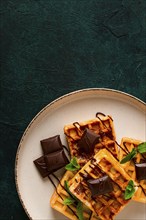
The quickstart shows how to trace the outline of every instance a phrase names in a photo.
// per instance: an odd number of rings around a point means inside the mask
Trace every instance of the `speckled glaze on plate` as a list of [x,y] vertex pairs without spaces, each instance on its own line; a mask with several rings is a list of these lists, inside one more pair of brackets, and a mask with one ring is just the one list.
[[[37,220],[65,220],[66,218],[61,214],[51,208],[49,204],[50,198],[54,190],[54,189],[48,178],[42,179],[36,169],[32,161],[42,155],[40,140],[54,135],[59,134],[64,145],[67,145],[64,133],[63,132],[63,128],[65,124],[69,124],[75,121],[84,121],[95,117],[96,112],[101,112],[113,116],[117,139],[118,143],[124,135],[125,136],[142,140],[146,140],[146,104],[142,101],[135,97],[123,92],[115,90],[102,88],[92,88],[90,89],[85,89],[76,91],[65,95],[57,99],[49,104],[38,113],[30,123],[26,129],[22,137],[16,154],[15,171],[15,178],[17,191],[22,205],[30,219]],[[131,201],[126,208],[119,213],[115,219],[118,220],[141,220],[146,218],[146,204]],[[63,174],[64,170],[62,168],[58,174],[59,178]]]

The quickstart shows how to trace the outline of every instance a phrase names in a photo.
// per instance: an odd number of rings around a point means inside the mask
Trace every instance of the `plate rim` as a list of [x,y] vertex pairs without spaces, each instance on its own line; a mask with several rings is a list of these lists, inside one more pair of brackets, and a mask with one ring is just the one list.
[[114,89],[108,88],[83,88],[85,89],[81,89],[70,92],[63,95],[55,99],[42,108],[32,119],[27,126],[24,131],[21,137],[16,151],[15,162],[15,166],[14,171],[15,181],[16,191],[18,195],[20,202],[26,214],[30,220],[34,220],[33,219],[30,215],[28,211],[26,206],[25,205],[21,196],[21,193],[18,185],[18,176],[17,171],[18,173],[18,167],[19,153],[24,140],[29,130],[35,121],[44,111],[57,102],[69,96],[75,95],[82,92],[84,93],[85,92],[95,91],[98,92],[98,91],[109,92],[115,93],[119,95],[122,95],[128,97],[133,100],[138,102],[144,106],[146,109],[146,103],[142,100],[138,98],[133,95],[129,94],[129,93]]

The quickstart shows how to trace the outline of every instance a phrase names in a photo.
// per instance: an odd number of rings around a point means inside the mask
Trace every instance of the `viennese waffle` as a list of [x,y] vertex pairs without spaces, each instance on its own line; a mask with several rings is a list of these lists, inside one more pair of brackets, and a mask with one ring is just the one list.
[[[73,179],[74,173],[70,171],[66,171],[66,172],[61,180],[61,181],[57,187],[51,198],[50,203],[51,207],[58,211],[67,217],[72,220],[78,220],[76,204],[74,204],[68,205],[70,206],[64,204],[64,200],[70,196],[64,187],[64,182],[70,180],[70,185],[72,177]],[[100,220],[100,219],[95,213],[91,213],[93,212],[85,206],[84,207],[83,212],[84,220],[90,219],[91,220]]]
[[[116,142],[116,137],[112,118],[113,117],[109,116],[100,115],[96,118],[82,122],[76,122],[72,124],[64,126],[64,131],[65,135],[66,135],[70,150],[71,157],[75,156],[77,158],[78,162],[81,166],[81,167],[86,164],[86,162],[90,160],[94,154],[95,154],[101,149],[105,148],[108,150],[117,158],[118,152],[118,148]],[[86,128],[90,129],[92,131],[96,134],[100,136],[100,142],[96,144],[94,148],[94,152],[91,154],[92,153],[87,154],[80,150],[78,146],[78,143],[82,136]]]
[[[124,197],[124,193],[130,179],[129,175],[126,173],[119,163],[106,149],[102,149],[97,153],[91,161],[90,161],[75,175],[71,181],[70,186],[70,191],[90,209],[98,215],[101,219],[106,220],[110,220],[127,204],[129,200],[125,200]],[[105,194],[96,196],[93,199],[93,197],[90,190],[89,189],[87,182],[88,179],[95,179],[103,177],[103,176],[108,175],[111,179],[113,187],[113,191]],[[136,185],[135,181],[133,185]]]
[[[141,202],[146,203],[146,180],[142,180],[138,181],[136,177],[135,163],[139,163],[144,160],[146,163],[146,153],[143,154],[143,156],[139,153],[137,153],[133,160],[131,160],[123,164],[121,164],[122,166],[128,174],[133,180],[138,182],[139,184],[139,186],[137,192],[134,194],[133,199],[134,200]],[[133,150],[132,149],[137,147],[143,141],[132,139],[127,137],[123,137],[121,141],[121,146],[119,155],[119,159],[120,161],[127,155],[126,152],[129,153]]]

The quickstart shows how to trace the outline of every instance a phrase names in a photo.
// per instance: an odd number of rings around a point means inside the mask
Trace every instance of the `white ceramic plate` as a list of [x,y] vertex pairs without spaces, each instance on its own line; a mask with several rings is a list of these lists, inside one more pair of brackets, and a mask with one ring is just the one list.
[[[128,94],[119,91],[108,89],[100,89],[86,89],[73,92],[61,97],[58,99],[52,102],[44,108],[36,116],[31,122],[24,133],[20,142],[16,156],[15,175],[17,191],[22,204],[29,218],[35,220],[62,220],[66,219],[63,215],[52,209],[49,204],[50,198],[54,190],[54,189],[48,178],[42,179],[33,163],[34,160],[42,155],[40,140],[58,134],[60,134],[63,145],[67,145],[63,131],[64,124],[69,124],[76,121],[84,121],[95,117],[96,112],[102,112],[105,114],[112,115],[114,122],[117,137],[117,141],[120,142],[121,138],[124,136],[142,140],[146,140],[146,104],[140,100]],[[125,208],[115,219],[122,220],[141,220],[146,218],[146,204],[131,201]],[[57,173],[60,177],[64,171],[64,170]]]

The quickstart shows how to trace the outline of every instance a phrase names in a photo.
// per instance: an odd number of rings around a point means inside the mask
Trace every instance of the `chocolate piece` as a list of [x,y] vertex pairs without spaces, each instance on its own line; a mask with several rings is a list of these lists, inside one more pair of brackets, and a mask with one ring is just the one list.
[[81,138],[78,143],[78,148],[79,146],[80,151],[82,151],[86,153],[91,153],[95,150],[94,149],[95,144],[99,143],[99,140],[100,136],[95,133],[91,130],[87,128],[86,128]]
[[44,156],[41,156],[41,157],[33,161],[37,168],[43,178],[49,175],[49,173],[47,169],[46,163],[44,159]]
[[62,150],[63,147],[60,139],[60,135],[56,135],[56,136],[51,137],[40,141],[41,143],[42,148],[45,155],[59,150]]
[[135,164],[136,172],[136,176],[137,180],[140,180],[138,181],[146,179],[146,163],[138,163],[140,164]]
[[47,171],[48,169],[49,174],[53,173],[53,172],[58,170],[63,167],[67,164],[69,163],[69,161],[64,152],[64,150],[59,150],[61,151],[58,151],[51,153],[47,155],[45,155],[45,160],[47,167]]
[[113,191],[113,187],[111,179],[106,175],[102,177],[97,179],[93,179],[87,180],[87,184],[88,184],[90,191],[91,189],[92,196],[96,196],[105,194],[110,192]]

